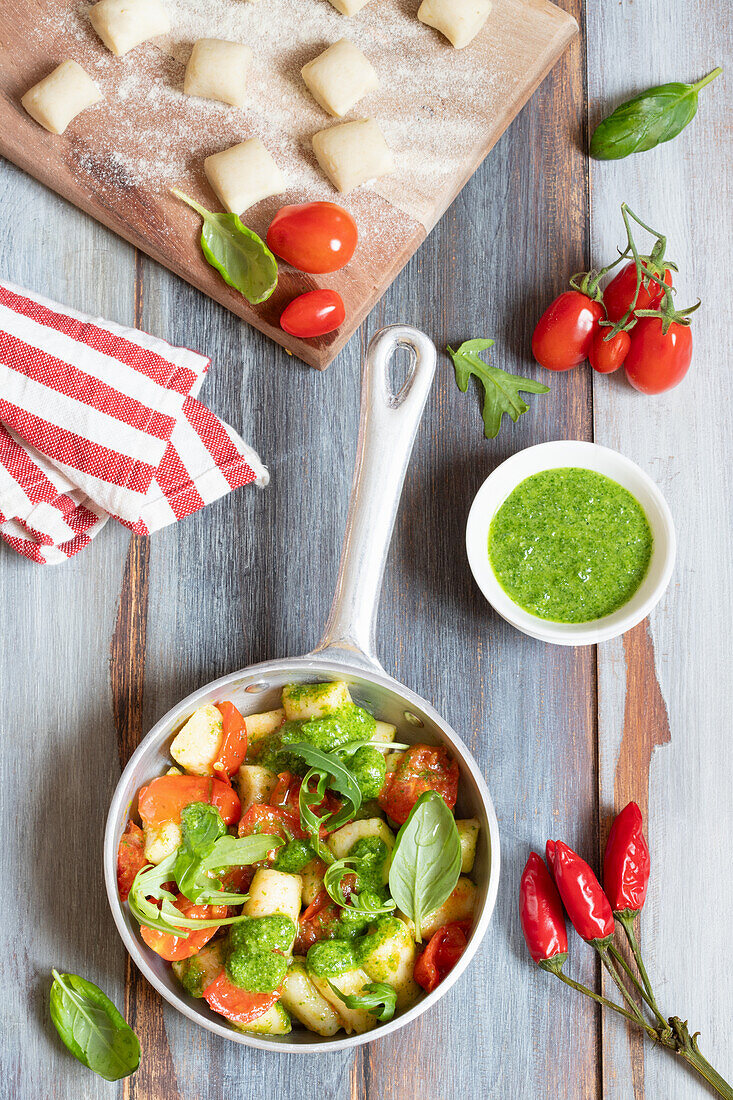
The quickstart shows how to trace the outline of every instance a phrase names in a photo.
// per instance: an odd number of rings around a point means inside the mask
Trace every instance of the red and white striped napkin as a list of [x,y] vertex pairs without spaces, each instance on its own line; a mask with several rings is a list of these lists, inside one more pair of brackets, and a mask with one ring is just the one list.
[[246,483],[266,485],[270,477],[257,455],[235,432],[196,399],[210,362],[206,357],[138,331],[92,318],[0,281],[0,537],[21,554],[45,565],[66,560],[88,545],[112,515],[135,532],[146,535],[180,519]]

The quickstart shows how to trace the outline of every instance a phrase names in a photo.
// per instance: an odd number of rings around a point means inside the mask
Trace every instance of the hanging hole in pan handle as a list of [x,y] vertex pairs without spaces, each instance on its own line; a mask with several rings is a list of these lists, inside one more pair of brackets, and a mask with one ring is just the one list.
[[[367,383],[372,401],[373,411],[380,405],[394,411],[408,406],[422,407],[435,370],[436,353],[433,342],[422,332],[408,325],[391,325],[383,329],[375,335],[369,345],[366,363]],[[401,378],[401,386],[395,388]]]

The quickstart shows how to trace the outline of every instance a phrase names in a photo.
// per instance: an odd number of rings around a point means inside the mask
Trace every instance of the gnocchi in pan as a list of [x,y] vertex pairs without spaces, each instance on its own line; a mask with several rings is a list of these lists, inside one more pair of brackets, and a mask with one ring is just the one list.
[[118,849],[118,886],[147,946],[168,961],[189,997],[202,998],[237,1030],[260,1035],[285,1035],[298,1026],[325,1037],[369,1031],[411,1006],[424,991],[433,991],[459,959],[471,935],[476,889],[470,877],[480,830],[478,820],[454,820],[459,770],[444,748],[397,742],[397,729],[354,703],[345,682],[285,686],[280,708],[243,718],[231,701],[199,707],[180,728],[170,744],[173,767],[138,791],[137,818],[128,820]]

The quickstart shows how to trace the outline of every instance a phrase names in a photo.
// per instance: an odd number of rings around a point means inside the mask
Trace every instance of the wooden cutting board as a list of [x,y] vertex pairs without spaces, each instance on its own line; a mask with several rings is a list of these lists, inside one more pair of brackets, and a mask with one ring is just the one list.
[[[173,32],[118,59],[105,50],[88,23],[88,4],[75,0],[4,0],[0,8],[0,153],[314,367],[326,368],[427,235],[579,29],[574,19],[546,0],[497,0],[484,28],[470,46],[460,51],[415,18],[419,0],[372,0],[355,18],[344,18],[325,0],[167,0]],[[263,237],[273,213],[284,203],[324,199],[338,201],[352,210],[360,229],[360,244],[347,268],[327,276],[307,276],[282,265],[278,288],[268,303],[255,307],[226,285],[199,253],[199,217],[169,194],[176,185],[212,209],[218,206],[202,171],[203,157],[258,133],[288,176],[289,190],[248,210],[243,220]],[[368,55],[379,72],[381,87],[358,105],[353,117],[376,116],[396,157],[396,173],[342,198],[318,170],[309,144],[312,134],[334,122],[311,99],[298,74],[302,65],[339,37],[348,37]],[[183,73],[192,42],[199,37],[220,37],[244,41],[255,49],[250,84],[251,106],[241,110],[183,95]],[[48,134],[27,116],[19,103],[23,92],[68,56],[82,64],[102,89],[106,100],[76,117],[62,137]],[[343,294],[348,319],[338,332],[306,343],[286,335],[277,324],[282,309],[297,293],[327,285]]]

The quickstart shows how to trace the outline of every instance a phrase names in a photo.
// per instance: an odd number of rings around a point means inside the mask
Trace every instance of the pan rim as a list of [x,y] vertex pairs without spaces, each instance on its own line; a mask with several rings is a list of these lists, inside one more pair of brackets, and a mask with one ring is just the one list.
[[[317,1054],[351,1049],[393,1034],[433,1007],[461,976],[473,959],[488,929],[497,900],[501,865],[499,827],[493,802],[481,770],[465,742],[429,702],[384,671],[332,658],[322,661],[316,653],[303,656],[263,662],[224,675],[200,687],[170,708],[151,728],[134,751],[121,774],[111,801],[105,826],[103,856],[105,885],[112,916],[124,946],[136,966],[167,1003],[196,1024],[221,1037],[252,1048],[284,1054]],[[347,674],[366,679],[397,694],[402,700],[416,707],[438,726],[457,751],[475,783],[487,819],[490,860],[486,897],[467,948],[453,969],[435,990],[392,1021],[368,1032],[336,1039],[320,1039],[296,1043],[270,1040],[241,1032],[208,1019],[165,985],[149,964],[146,956],[128,927],[117,889],[116,858],[119,824],[127,815],[125,791],[129,775],[157,741],[170,733],[177,719],[199,699],[217,688],[230,685],[240,679],[251,681],[297,670],[314,675],[325,673],[330,675]]]

